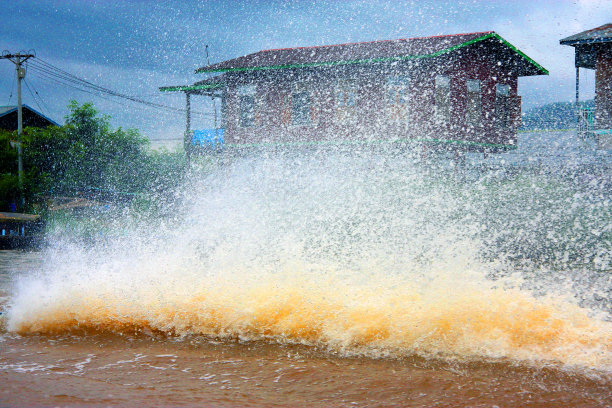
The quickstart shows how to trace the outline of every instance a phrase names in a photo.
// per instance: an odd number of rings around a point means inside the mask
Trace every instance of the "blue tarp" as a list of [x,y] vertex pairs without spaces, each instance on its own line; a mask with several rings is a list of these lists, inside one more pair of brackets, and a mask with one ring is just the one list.
[[225,130],[221,128],[219,129],[214,129],[194,130],[192,144],[200,146],[207,148],[222,148],[224,145],[223,135]]

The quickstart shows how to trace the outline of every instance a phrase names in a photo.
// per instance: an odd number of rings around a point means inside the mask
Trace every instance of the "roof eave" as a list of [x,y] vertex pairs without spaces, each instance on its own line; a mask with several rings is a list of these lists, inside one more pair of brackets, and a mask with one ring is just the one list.
[[216,83],[214,84],[191,85],[171,86],[159,87],[159,91],[164,92],[183,92],[188,91],[209,90],[213,90],[221,88],[226,84],[222,83]]
[[586,45],[612,42],[612,37],[608,38],[603,38],[576,40],[560,40],[560,44],[563,45],[573,46],[582,45]]

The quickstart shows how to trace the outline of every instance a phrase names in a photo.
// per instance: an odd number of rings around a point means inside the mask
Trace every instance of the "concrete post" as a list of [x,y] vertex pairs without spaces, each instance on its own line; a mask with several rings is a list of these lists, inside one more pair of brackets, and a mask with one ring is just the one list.
[[580,122],[581,120],[579,102],[579,68],[580,67],[576,66],[576,80],[575,101],[576,121],[577,130],[581,129],[580,128]]
[[23,170],[22,147],[23,122],[22,101],[21,82],[25,75],[25,69],[21,65],[21,59],[18,55],[16,64],[17,78],[17,93],[18,115],[18,179],[19,187],[21,194],[22,206],[24,201],[23,192]]
[[189,160],[191,155],[192,146],[191,121],[191,112],[190,93],[185,91],[186,99],[186,126],[184,138],[184,147],[187,159]]

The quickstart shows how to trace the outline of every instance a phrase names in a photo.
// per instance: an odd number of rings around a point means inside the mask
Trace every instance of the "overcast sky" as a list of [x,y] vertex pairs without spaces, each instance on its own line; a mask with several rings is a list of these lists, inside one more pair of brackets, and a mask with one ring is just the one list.
[[[574,48],[558,45],[562,38],[612,21],[612,0],[414,1],[387,0],[331,1],[221,0],[217,1],[89,0],[40,1],[34,0],[0,0],[0,50],[18,51],[34,49],[38,58],[92,82],[119,92],[178,107],[184,107],[184,95],[158,92],[158,86],[186,84],[205,78],[204,74],[194,74],[195,69],[206,64],[205,45],[209,45],[211,63],[236,57],[264,49],[402,38],[493,30],[550,71],[550,75],[524,78],[519,81],[519,92],[523,97],[523,110],[548,102],[573,100],[574,94]],[[39,92],[41,111],[62,124],[69,100],[92,101],[101,112],[112,116],[114,126],[137,128],[149,138],[180,138],[184,128],[184,115],[163,112],[119,99],[105,99],[58,85],[30,70],[25,78],[31,89],[24,87],[24,103],[40,109],[30,92]],[[0,105],[16,104],[14,65],[8,61],[0,59]],[[584,71],[582,85],[584,98],[593,98],[594,73]],[[193,110],[210,111],[209,103],[202,97],[194,97]],[[194,128],[212,127],[206,119],[195,120]]]

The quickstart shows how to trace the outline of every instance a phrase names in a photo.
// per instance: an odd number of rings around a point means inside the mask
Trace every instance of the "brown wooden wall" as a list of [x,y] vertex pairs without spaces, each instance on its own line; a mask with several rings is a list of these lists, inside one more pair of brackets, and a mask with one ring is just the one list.
[[598,51],[596,65],[596,126],[600,129],[608,129],[612,128],[612,46],[608,43],[605,48],[603,47]]

